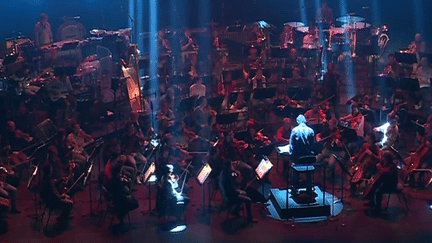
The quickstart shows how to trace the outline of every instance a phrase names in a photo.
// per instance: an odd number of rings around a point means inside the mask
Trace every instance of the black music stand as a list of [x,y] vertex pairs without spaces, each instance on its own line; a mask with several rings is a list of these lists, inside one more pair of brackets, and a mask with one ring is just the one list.
[[396,52],[394,53],[396,61],[401,63],[408,64],[412,64],[417,63],[417,58],[415,54],[409,53],[404,53]]
[[190,111],[190,110],[195,108],[196,102],[198,97],[196,96],[191,96],[193,97],[186,98],[180,101],[179,107],[178,108],[178,112],[180,112],[181,113]]
[[287,58],[285,57],[289,56],[290,49],[288,48],[272,47],[271,50],[271,57],[274,58]]
[[310,99],[312,90],[308,87],[291,87],[290,89],[289,87],[287,93],[290,98],[294,100],[306,100]]
[[229,95],[228,102],[230,104],[234,103],[237,99],[239,93],[243,92],[244,94],[244,101],[247,102],[250,100],[250,93],[252,92],[248,91],[240,91],[236,92],[233,92]]
[[150,182],[151,184],[150,178],[155,174],[156,166],[154,162],[152,162],[143,175],[142,183],[147,185],[149,189],[149,208],[148,212],[141,212],[144,214],[148,213],[149,214],[153,214],[153,211],[151,201],[151,187]]
[[397,80],[397,84],[399,89],[407,91],[416,92],[420,90],[419,82],[418,79],[407,78],[399,77]]
[[258,89],[254,91],[253,96],[254,99],[259,99],[261,100],[270,98],[274,98],[276,94],[276,88],[261,88],[263,89]]
[[218,114],[216,117],[216,123],[223,125],[228,125],[233,123],[237,121],[239,113],[235,112],[237,113]]
[[208,104],[211,108],[215,109],[219,109],[220,108],[225,97],[223,96],[215,96],[217,97],[208,98]]

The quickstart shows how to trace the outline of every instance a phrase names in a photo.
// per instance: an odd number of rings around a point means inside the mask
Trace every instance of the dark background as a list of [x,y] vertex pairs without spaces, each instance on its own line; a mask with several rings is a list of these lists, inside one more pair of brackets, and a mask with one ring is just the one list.
[[[128,27],[129,0],[72,0],[68,1],[50,0],[1,0],[0,5],[0,19],[1,25],[0,40],[14,36],[19,32],[25,36],[33,37],[34,24],[39,20],[39,15],[43,12],[47,13],[55,36],[58,28],[63,23],[62,16],[81,16],[80,21],[88,31],[94,28],[101,28],[109,30],[115,30]],[[259,20],[264,20],[278,27],[274,34],[277,36],[282,27],[283,23],[294,20],[301,21],[300,0],[166,0],[158,0],[159,28],[180,28],[185,26],[196,27],[204,26],[206,22],[213,21],[226,25],[233,24],[235,20],[240,20],[244,23],[249,23]],[[391,46],[395,48],[407,46],[417,32],[422,33],[425,41],[430,42],[432,38],[432,0],[426,0],[328,0],[329,6],[333,9],[335,18],[341,15],[341,1],[346,3],[347,13],[353,13],[365,17],[367,22],[377,24],[387,24],[390,30]],[[143,32],[149,31],[149,0],[135,0],[134,4],[140,4],[144,5]],[[313,21],[315,16],[317,0],[304,0],[308,21]],[[373,1],[377,7],[373,8]],[[135,18],[135,25],[139,20]]]

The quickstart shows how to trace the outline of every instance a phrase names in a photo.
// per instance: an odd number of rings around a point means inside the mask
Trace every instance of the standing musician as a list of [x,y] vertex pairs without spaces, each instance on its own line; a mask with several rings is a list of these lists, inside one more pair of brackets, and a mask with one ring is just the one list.
[[40,16],[40,22],[38,22],[35,26],[35,43],[38,47],[53,43],[53,38],[52,34],[51,27],[48,21],[48,15],[47,15],[43,13]]
[[171,45],[169,41],[166,37],[165,35],[165,31],[163,30],[159,30],[158,35],[157,42],[157,46],[160,54],[170,54],[172,49],[171,50]]
[[326,99],[330,98],[330,101],[329,99],[331,109],[334,114],[334,117],[338,119],[340,115],[339,114],[339,90],[340,80],[341,78],[339,74],[334,70],[334,66],[333,63],[329,63],[327,68],[328,70],[326,74],[324,76],[323,85],[325,94],[324,94]]
[[191,31],[190,29],[186,29],[184,32],[184,36],[181,40],[181,51],[183,52],[192,51],[196,51],[200,48],[199,47],[196,41],[192,36]]
[[319,9],[318,10],[316,14],[316,23],[322,24],[323,29],[329,29],[330,27],[333,23],[333,11],[328,5],[328,4],[326,0],[324,0],[322,3],[322,7]]
[[383,153],[382,157],[376,165],[377,169],[377,174],[369,182],[368,186],[365,191],[364,198],[371,200],[366,204],[372,208],[372,214],[379,214],[381,210],[382,198],[384,193],[394,192],[397,190],[398,178],[398,172],[396,164],[393,162],[395,159],[393,155],[389,150]]
[[59,178],[55,178],[55,169],[57,161],[56,158],[56,149],[52,147],[48,150],[48,157],[46,163],[43,168],[43,186],[41,190],[41,197],[44,202],[48,208],[53,209],[61,209],[61,214],[58,219],[59,222],[65,223],[69,219],[71,211],[73,206],[73,202],[70,197],[70,196],[63,192],[63,193],[60,192],[55,184],[55,180]]
[[72,132],[67,135],[66,141],[67,147],[72,150],[72,160],[80,164],[84,164],[89,157],[89,156],[85,150],[85,146],[86,146],[94,141],[94,139],[89,135],[83,131],[80,127],[79,123],[74,122],[71,126],[72,128]]

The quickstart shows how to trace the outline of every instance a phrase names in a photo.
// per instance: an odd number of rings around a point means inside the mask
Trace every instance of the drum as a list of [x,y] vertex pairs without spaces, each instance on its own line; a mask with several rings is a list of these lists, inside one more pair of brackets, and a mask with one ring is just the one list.
[[58,40],[83,40],[85,36],[85,29],[83,25],[82,24],[75,21],[69,21],[65,22],[61,25],[60,26],[57,33]]

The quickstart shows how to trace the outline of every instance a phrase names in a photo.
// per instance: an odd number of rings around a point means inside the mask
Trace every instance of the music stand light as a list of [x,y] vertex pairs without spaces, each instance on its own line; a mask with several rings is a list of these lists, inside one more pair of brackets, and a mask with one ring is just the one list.
[[258,179],[262,179],[265,175],[273,166],[273,165],[270,160],[266,157],[264,157],[261,161],[260,163],[255,170],[255,172],[257,176]]
[[145,183],[149,182],[149,180],[151,177],[155,172],[156,167],[154,162],[152,162],[149,167],[144,174],[143,180],[143,184],[147,184]]
[[197,176],[197,181],[198,181],[200,185],[204,185],[205,182],[212,170],[211,166],[207,163],[201,168],[201,169]]

